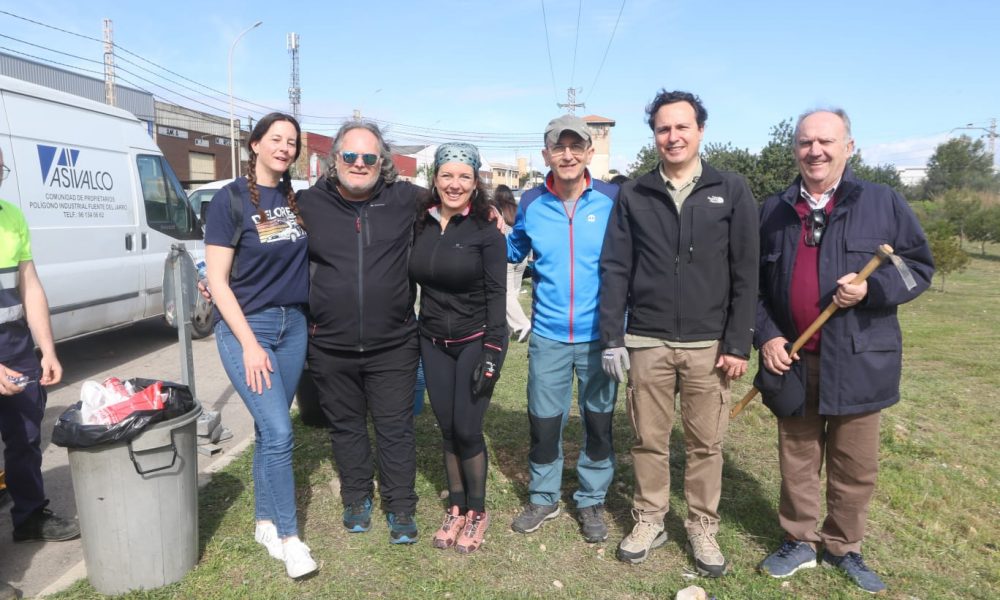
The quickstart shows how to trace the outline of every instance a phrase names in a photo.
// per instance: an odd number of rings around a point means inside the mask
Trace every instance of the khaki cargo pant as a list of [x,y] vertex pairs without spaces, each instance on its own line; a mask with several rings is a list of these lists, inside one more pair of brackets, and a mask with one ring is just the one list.
[[685,525],[690,533],[701,532],[701,517],[708,518],[707,529],[711,534],[717,532],[723,461],[722,443],[729,421],[727,405],[730,397],[730,382],[721,370],[715,368],[720,346],[716,343],[712,347],[695,349],[659,347],[628,349],[631,363],[629,385],[627,389],[627,410],[637,439],[631,451],[635,475],[634,507],[645,520],[661,522],[669,509],[670,484],[669,447],[675,412],[675,392],[680,391],[680,405],[687,459],[684,488],[688,511]]

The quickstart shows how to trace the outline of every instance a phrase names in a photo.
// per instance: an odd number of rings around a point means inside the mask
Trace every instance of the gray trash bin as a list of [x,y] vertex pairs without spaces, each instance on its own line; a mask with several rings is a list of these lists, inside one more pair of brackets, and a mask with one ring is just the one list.
[[196,401],[195,408],[182,416],[155,424],[128,443],[121,443],[82,449],[69,449],[68,455],[80,525],[84,557],[89,580],[97,591],[106,595],[114,595],[137,589],[152,589],[178,581],[197,564],[198,556],[198,507],[196,422],[203,409]]

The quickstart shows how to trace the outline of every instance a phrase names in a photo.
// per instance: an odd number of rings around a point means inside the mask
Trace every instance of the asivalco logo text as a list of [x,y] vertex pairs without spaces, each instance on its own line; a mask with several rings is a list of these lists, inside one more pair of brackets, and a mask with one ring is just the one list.
[[114,183],[111,174],[106,171],[88,170],[76,167],[81,150],[77,149],[53,147],[39,144],[37,147],[44,184],[50,187],[84,189],[96,191],[113,191]]

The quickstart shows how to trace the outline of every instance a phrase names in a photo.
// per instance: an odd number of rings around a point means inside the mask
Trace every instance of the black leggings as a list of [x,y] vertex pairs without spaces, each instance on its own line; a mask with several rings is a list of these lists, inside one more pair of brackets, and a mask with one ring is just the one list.
[[[472,374],[479,361],[482,350],[482,339],[456,346],[446,347],[435,344],[429,339],[421,335],[420,344],[426,383],[431,405],[442,431],[445,469],[448,481],[450,504],[457,506],[463,511],[470,509],[481,513],[485,508],[485,485],[488,460],[483,432],[484,417],[490,401],[490,397],[482,397],[474,400],[472,396]],[[500,357],[501,366],[506,351]]]

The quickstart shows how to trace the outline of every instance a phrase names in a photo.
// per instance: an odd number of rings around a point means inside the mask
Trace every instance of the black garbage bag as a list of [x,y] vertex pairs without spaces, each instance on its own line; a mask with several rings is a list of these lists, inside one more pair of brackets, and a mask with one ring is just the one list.
[[[52,435],[52,443],[61,447],[78,449],[130,441],[139,435],[147,427],[158,422],[172,419],[183,415],[194,409],[195,403],[192,394],[186,385],[170,382],[162,382],[162,390],[168,394],[163,409],[135,411],[119,422],[112,425],[89,425],[82,422],[82,402],[78,402],[68,408],[61,414],[54,427]],[[134,378],[129,380],[137,392],[155,383],[157,380]]]

